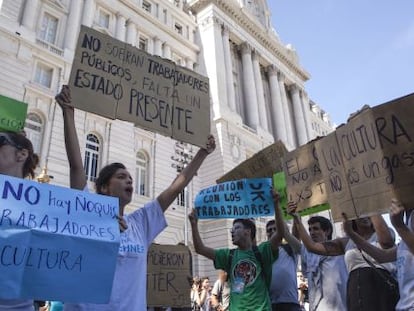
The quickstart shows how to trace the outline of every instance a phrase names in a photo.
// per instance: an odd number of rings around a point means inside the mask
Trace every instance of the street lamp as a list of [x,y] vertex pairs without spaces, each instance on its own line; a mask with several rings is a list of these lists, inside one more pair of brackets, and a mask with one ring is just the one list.
[[36,181],[40,183],[49,183],[51,179],[55,178],[54,177],[50,175],[47,174],[47,168],[48,167],[44,166],[41,172],[38,176],[35,177]]
[[[174,148],[174,155],[170,157],[173,162],[171,166],[176,169],[177,173],[181,173],[185,166],[193,159],[194,155],[194,151],[192,146],[186,143],[176,141]],[[187,217],[189,205],[190,198],[188,188],[188,186],[186,186],[183,191],[185,193],[179,194],[179,205],[184,206],[184,243],[187,247],[188,243],[188,226]]]

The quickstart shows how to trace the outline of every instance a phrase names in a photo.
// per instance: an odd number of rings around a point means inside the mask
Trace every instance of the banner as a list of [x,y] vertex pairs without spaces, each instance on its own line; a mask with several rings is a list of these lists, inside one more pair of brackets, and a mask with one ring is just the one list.
[[[275,190],[279,193],[280,197],[280,206],[282,211],[283,219],[288,220],[294,218],[289,214],[287,212],[288,196],[286,184],[286,178],[284,172],[279,172],[273,175],[273,186]],[[327,203],[319,204],[302,208],[302,209],[297,211],[301,217],[302,216],[311,215],[322,211],[330,209],[330,205]]]
[[217,180],[217,183],[222,183],[228,181],[235,180],[239,180],[245,178],[264,178],[262,177],[272,178],[273,174],[283,170],[282,160],[283,156],[287,153],[287,149],[281,141],[278,141],[273,144],[265,148],[254,155],[250,158],[246,160]]
[[6,131],[19,132],[23,130],[24,128],[27,112],[27,104],[23,102],[1,95],[0,96],[0,131]]
[[246,179],[226,182],[209,187],[200,191],[196,196],[194,205],[199,219],[220,218],[252,218],[270,216],[274,215],[274,208],[273,199],[271,193],[271,178],[258,178],[254,179]]
[[283,159],[283,168],[286,178],[288,200],[296,203],[299,211],[303,210],[305,208],[327,203],[327,194],[322,173],[319,166],[319,163],[315,148],[315,141],[312,141],[286,154]]
[[152,244],[148,252],[147,260],[148,264],[147,277],[147,305],[150,307],[164,307],[183,308],[190,307],[190,293],[192,276],[191,267],[191,254],[189,248],[183,245],[164,245]]
[[115,217],[118,213],[118,199],[111,197],[92,194],[86,192],[0,175],[0,276],[0,299],[23,299],[34,298],[38,300],[55,300],[67,302],[81,302],[104,303],[109,302],[119,245],[119,227]]
[[329,201],[331,203],[333,219],[338,222],[342,220],[342,212],[346,213],[350,219],[388,212],[391,198],[398,198],[408,209],[414,205],[414,197],[412,193],[414,186],[414,127],[412,122],[414,114],[414,94],[375,107],[366,109],[351,118],[347,124],[338,128],[334,133],[316,142],[316,146],[321,170],[325,178]]
[[208,79],[186,68],[177,66],[174,62],[151,55],[124,42],[115,39],[85,26],[81,26],[78,42],[69,82],[72,92],[72,102],[75,107],[85,111],[95,113],[108,118],[132,122],[136,126],[171,137],[177,140],[203,147],[206,139],[210,132],[210,110],[209,87]]

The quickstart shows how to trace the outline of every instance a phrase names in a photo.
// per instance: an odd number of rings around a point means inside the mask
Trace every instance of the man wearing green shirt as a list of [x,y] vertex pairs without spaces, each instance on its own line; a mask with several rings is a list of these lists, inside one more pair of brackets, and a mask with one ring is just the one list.
[[273,197],[277,230],[269,240],[257,246],[255,242],[256,228],[254,222],[249,219],[234,219],[231,231],[232,243],[238,247],[234,249],[213,249],[205,246],[201,239],[198,229],[198,222],[195,210],[190,213],[189,217],[192,229],[193,241],[196,252],[214,261],[215,268],[227,271],[229,278],[231,291],[230,296],[230,311],[271,311],[271,305],[268,292],[270,281],[273,262],[277,259],[278,253],[278,248],[281,242],[284,231],[282,215],[279,205],[279,196],[274,190],[272,193]]

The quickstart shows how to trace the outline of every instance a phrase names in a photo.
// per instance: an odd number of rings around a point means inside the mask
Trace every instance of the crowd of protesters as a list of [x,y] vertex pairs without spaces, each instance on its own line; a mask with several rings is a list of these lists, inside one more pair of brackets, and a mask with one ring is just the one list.
[[[278,193],[272,190],[275,218],[266,224],[267,241],[257,241],[255,222],[250,219],[234,219],[231,231],[232,242],[236,248],[213,249],[204,244],[198,230],[198,220],[194,209],[189,215],[195,252],[213,261],[215,268],[220,270],[218,279],[212,287],[208,278],[194,278],[190,296],[192,310],[300,311],[306,308],[312,311],[392,311],[414,311],[414,219],[411,207],[405,207],[396,200],[389,201],[391,223],[401,238],[400,244],[395,245],[395,232],[385,224],[381,214],[349,221],[345,213],[343,225],[346,237],[332,239],[332,223],[322,216],[311,217],[308,222],[309,233],[296,211],[296,205],[291,201],[286,208],[293,217],[293,232],[290,233],[282,217]],[[146,310],[146,283],[147,251],[152,241],[167,225],[164,213],[191,180],[205,159],[215,148],[215,138],[209,135],[204,148],[200,148],[192,160],[165,190],[155,199],[130,214],[125,214],[125,206],[131,202],[133,191],[132,178],[126,167],[120,163],[109,164],[100,171],[96,183],[96,193],[117,197],[119,201],[118,222],[123,242],[141,246],[145,251],[138,254],[128,254],[128,247],[120,247],[110,298],[108,304],[78,304],[51,302],[43,303],[30,300],[0,300],[0,310],[33,311],[36,303],[38,310],[51,310],[55,306],[66,311],[133,310]],[[31,142],[22,134],[3,131],[0,135],[0,174],[21,178],[32,176],[39,161]],[[65,145],[70,169],[70,187],[86,191],[86,181],[74,119],[74,109],[71,103],[70,89],[65,85],[55,98],[63,111]],[[299,265],[303,276],[298,283],[297,274]]]

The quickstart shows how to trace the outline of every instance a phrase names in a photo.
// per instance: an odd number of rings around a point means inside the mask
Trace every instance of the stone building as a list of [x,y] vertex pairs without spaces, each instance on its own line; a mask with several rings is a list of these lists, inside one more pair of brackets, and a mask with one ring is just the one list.
[[[191,184],[167,212],[169,226],[156,241],[160,243],[173,244],[184,241],[192,246],[185,215],[192,204],[192,199],[199,190],[214,183],[218,177],[276,140],[282,140],[290,150],[305,143],[317,135],[312,128],[312,107],[304,83],[311,77],[301,66],[294,48],[283,44],[271,24],[271,14],[265,0],[16,0],[3,0],[0,9],[0,51],[1,59],[0,94],[29,103],[26,130],[41,158],[40,168],[47,166],[53,184],[69,186],[68,165],[63,142],[63,125],[61,113],[53,98],[63,84],[68,82],[80,25],[86,25],[153,54],[166,58],[208,77],[210,81],[211,126],[217,141],[217,150],[208,158]],[[125,164],[134,177],[135,194],[129,209],[135,209],[156,196],[168,186],[184,163],[188,162],[197,148],[139,128],[127,122],[112,120],[78,110],[75,116],[89,186],[93,190],[93,183],[100,168],[110,162],[119,161]],[[225,247],[231,245],[230,233],[231,221],[201,221],[200,228],[204,239],[210,247]],[[194,255],[194,274],[215,275],[212,264]],[[259,239],[264,239],[265,235],[259,219]]]

